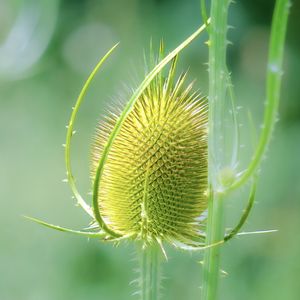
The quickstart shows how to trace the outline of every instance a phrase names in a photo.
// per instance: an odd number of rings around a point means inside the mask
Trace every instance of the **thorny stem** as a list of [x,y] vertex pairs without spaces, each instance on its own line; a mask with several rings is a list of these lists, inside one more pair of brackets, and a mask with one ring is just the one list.
[[141,261],[141,300],[159,300],[160,278],[160,268],[159,247],[156,243],[152,245],[149,245],[142,250]]
[[275,6],[272,23],[268,58],[267,73],[266,95],[265,110],[262,130],[256,150],[250,163],[245,171],[240,178],[239,178],[228,188],[227,192],[235,189],[242,185],[255,173],[261,162],[270,141],[275,125],[277,117],[279,102],[282,73],[282,65],[284,49],[284,44],[286,32],[290,2],[289,0],[277,0]]
[[[217,189],[217,173],[223,158],[220,152],[223,144],[222,137],[222,128],[223,124],[219,121],[223,120],[223,116],[227,82],[226,51],[227,14],[228,10],[229,0],[213,0],[211,4],[211,24],[209,30],[209,123],[209,138],[208,142],[209,152],[209,181],[210,189],[208,205],[208,216],[206,245],[214,244],[224,239],[223,211],[224,202],[223,195],[215,193]],[[220,246],[205,249],[203,269],[203,282],[201,299],[206,300],[211,300],[216,299],[217,295],[218,282],[220,269]]]
[[[226,89],[224,77],[226,73],[226,36],[228,7],[231,0],[212,0],[211,5],[211,24],[209,30],[210,39],[209,44],[209,103],[210,107],[209,112],[209,181],[210,189],[208,207],[207,235],[206,244],[212,244],[222,240],[224,235],[223,212],[223,202],[225,194],[230,191],[235,189],[244,184],[249,178],[253,176],[260,164],[271,137],[276,122],[279,100],[282,71],[281,71],[286,30],[288,18],[288,13],[290,4],[289,0],[277,0],[276,3],[272,22],[267,73],[266,99],[264,119],[262,132],[252,160],[244,173],[227,189],[221,193],[217,193],[218,187],[217,176],[224,159],[222,155],[223,147],[222,134],[223,134],[221,121],[223,117]],[[218,284],[220,273],[220,246],[206,249],[204,257],[203,274],[202,300],[213,300],[217,299]],[[255,183],[252,189],[248,206],[238,225],[224,240],[227,240],[237,233],[247,218],[253,203],[255,191]]]

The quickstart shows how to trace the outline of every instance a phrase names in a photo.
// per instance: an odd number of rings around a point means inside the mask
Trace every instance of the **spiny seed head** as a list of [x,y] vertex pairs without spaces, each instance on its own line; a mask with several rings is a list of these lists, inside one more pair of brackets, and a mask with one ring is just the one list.
[[[174,74],[175,64],[173,63],[168,75],[165,79],[160,73],[142,94],[125,120],[110,150],[99,186],[98,203],[102,218],[108,227],[121,235],[132,235],[146,243],[165,240],[174,243],[178,242],[189,244],[198,236],[201,225],[199,218],[207,207],[207,133],[208,111],[207,99],[193,91],[193,84],[186,86],[186,74],[182,74],[174,84]],[[95,136],[92,151],[91,175],[94,180],[98,164],[106,142],[113,129],[117,119],[116,115],[112,114],[98,126]]]

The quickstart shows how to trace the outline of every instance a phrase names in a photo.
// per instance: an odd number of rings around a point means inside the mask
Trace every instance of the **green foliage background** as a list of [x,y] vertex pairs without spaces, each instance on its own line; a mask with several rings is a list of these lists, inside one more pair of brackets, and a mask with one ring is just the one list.
[[[89,219],[74,204],[68,186],[61,181],[65,176],[62,144],[66,133],[65,128],[72,106],[84,80],[99,58],[118,40],[122,43],[91,88],[76,125],[77,135],[74,139],[73,162],[81,190],[88,192],[90,187],[88,162],[91,138],[95,125],[115,99],[127,100],[129,94],[123,83],[129,88],[136,87],[144,74],[143,51],[147,52],[150,38],[157,44],[163,36],[169,51],[197,28],[201,21],[199,3],[195,0],[126,0],[99,1],[43,0],[0,0],[0,229],[0,300],[130,299],[137,287],[128,283],[137,278],[134,244],[123,244],[116,248],[96,241],[56,232],[38,226],[23,219],[20,215],[29,215],[41,218],[52,223],[80,229],[87,225]],[[300,202],[300,158],[300,89],[299,80],[300,58],[300,2],[293,1],[288,31],[279,122],[261,172],[257,201],[245,230],[279,229],[275,234],[241,237],[224,246],[222,267],[229,274],[221,280],[220,299],[280,299],[299,300],[300,254]],[[240,0],[231,6],[230,22],[235,28],[229,32],[229,39],[233,43],[228,52],[228,63],[233,75],[238,105],[242,107],[239,114],[242,136],[241,165],[245,164],[251,152],[251,139],[247,114],[250,108],[258,130],[261,121],[264,97],[264,80],[269,29],[274,1],[252,1]],[[163,265],[164,277],[163,299],[182,300],[197,299],[201,271],[195,261],[201,259],[201,254],[193,255],[168,248],[169,262]],[[190,68],[190,79],[197,78],[197,85],[203,92],[207,93],[207,50],[202,37],[182,53],[180,63],[182,69]],[[243,207],[247,188],[228,199],[227,224],[233,225]]]

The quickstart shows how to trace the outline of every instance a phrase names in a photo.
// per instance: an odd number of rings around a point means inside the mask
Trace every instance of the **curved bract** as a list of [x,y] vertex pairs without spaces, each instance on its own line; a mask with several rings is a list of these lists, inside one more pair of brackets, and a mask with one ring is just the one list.
[[71,140],[74,133],[73,128],[76,117],[79,109],[86,93],[92,81],[99,70],[103,64],[112,53],[118,45],[118,43],[112,47],[101,59],[91,73],[85,83],[76,101],[75,105],[72,110],[71,116],[67,127],[67,131],[65,149],[65,159],[67,174],[67,180],[70,186],[75,198],[76,198],[79,205],[93,218],[93,213],[90,206],[87,204],[79,192],[76,185],[72,172],[70,155],[71,149]]

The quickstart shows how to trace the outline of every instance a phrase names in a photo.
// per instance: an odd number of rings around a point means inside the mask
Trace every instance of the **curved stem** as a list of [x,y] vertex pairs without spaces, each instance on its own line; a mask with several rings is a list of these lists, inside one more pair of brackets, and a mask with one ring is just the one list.
[[238,234],[241,229],[247,220],[253,206],[255,198],[256,190],[256,183],[257,179],[256,176],[253,180],[253,184],[252,185],[250,194],[247,205],[238,223],[235,228],[231,230],[231,232],[224,237],[224,240],[225,242],[231,239]]
[[266,98],[264,118],[263,123],[263,127],[256,150],[252,159],[252,160],[245,171],[240,178],[237,179],[228,189],[228,191],[234,190],[245,183],[254,173],[259,166],[269,143],[273,132],[276,121],[279,103],[282,72],[282,65],[284,49],[284,44],[286,32],[290,2],[289,0],[277,0],[276,3],[272,21],[270,42],[269,49],[267,71],[267,75]]
[[159,246],[156,244],[147,246],[145,249],[142,249],[141,264],[141,300],[159,300],[160,278],[160,269]]

